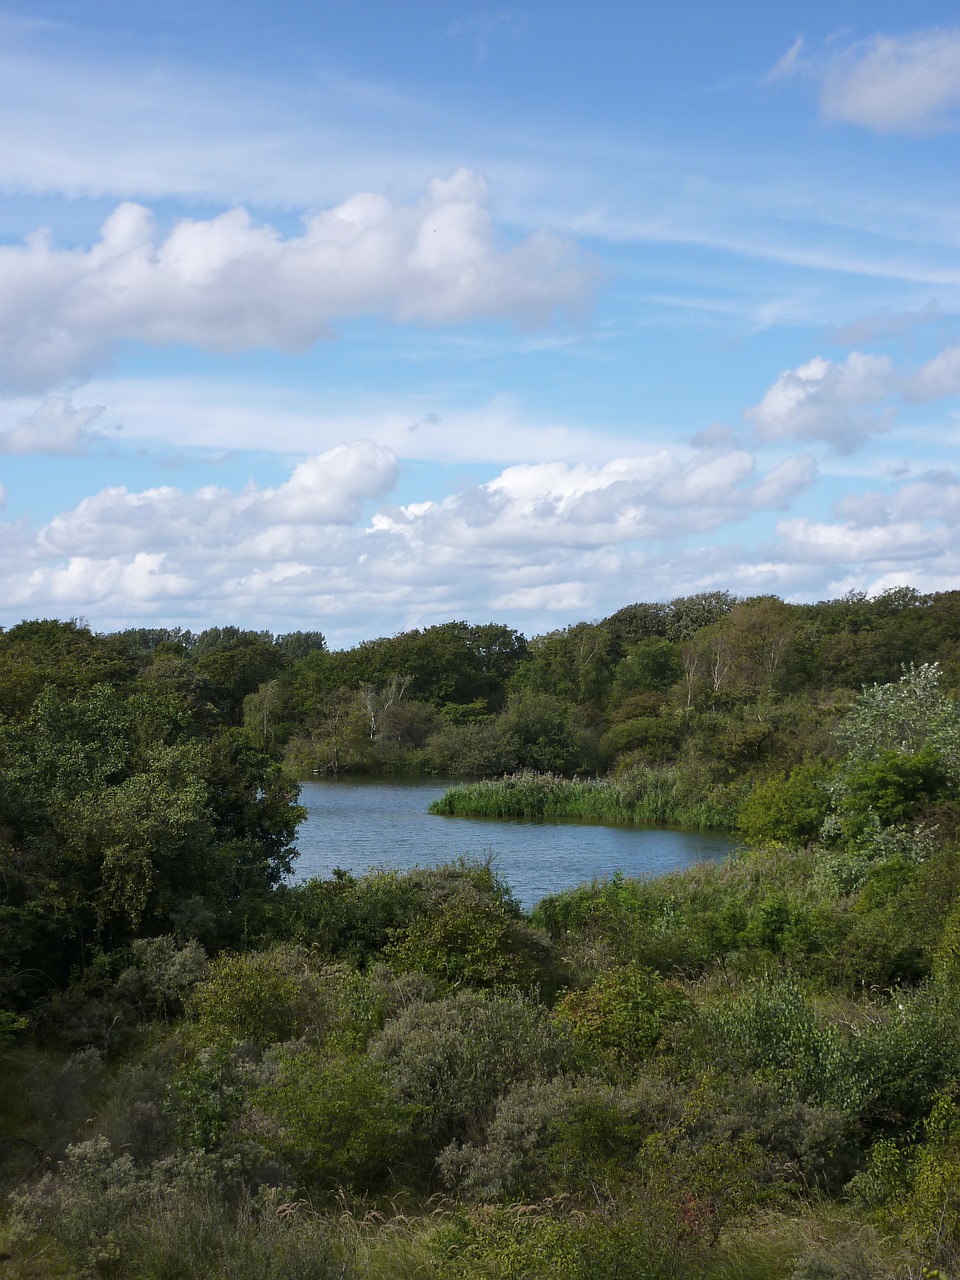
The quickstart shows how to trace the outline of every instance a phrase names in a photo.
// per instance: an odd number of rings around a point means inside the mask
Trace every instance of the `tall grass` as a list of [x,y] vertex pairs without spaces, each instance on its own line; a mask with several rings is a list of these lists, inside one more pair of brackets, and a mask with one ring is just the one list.
[[678,771],[670,769],[649,770],[621,779],[570,779],[549,773],[525,771],[497,779],[461,784],[453,787],[429,806],[431,814],[474,818],[521,819],[637,826],[674,826],[700,829],[732,827],[736,809],[729,799],[720,795],[690,796]]

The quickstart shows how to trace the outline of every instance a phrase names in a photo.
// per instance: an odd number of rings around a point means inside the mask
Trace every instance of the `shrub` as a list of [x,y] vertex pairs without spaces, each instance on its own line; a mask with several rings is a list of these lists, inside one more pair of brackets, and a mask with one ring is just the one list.
[[381,1185],[408,1148],[413,1108],[398,1101],[387,1084],[383,1064],[349,1051],[331,1057],[304,1042],[280,1046],[267,1058],[268,1080],[254,1091],[249,1102],[260,1141],[291,1168],[300,1183],[321,1191],[347,1185],[363,1192]]
[[919,1122],[930,1110],[938,1094],[960,1075],[960,1010],[956,994],[930,984],[914,992],[894,992],[885,1006],[878,1007],[849,1040],[835,1073],[830,1099],[850,1114],[854,1114],[874,1132],[899,1132]]
[[465,885],[464,890],[396,932],[383,955],[396,970],[420,970],[445,985],[484,988],[514,988],[525,989],[555,986],[557,962],[548,939],[515,917],[493,898]]
[[830,771],[821,763],[807,762],[789,771],[779,771],[755,785],[740,807],[737,817],[737,827],[750,842],[757,843],[776,841],[792,845],[805,844],[817,837],[830,808],[830,797],[827,786]]
[[188,995],[208,972],[207,956],[201,945],[193,939],[180,945],[174,937],[167,935],[161,937],[136,939],[131,945],[131,964],[120,973],[116,983],[117,995],[135,1004],[144,1018],[169,1017],[179,1014]]
[[654,1051],[669,1026],[683,1017],[691,1006],[689,999],[677,984],[664,981],[654,974],[636,965],[613,967],[600,975],[588,989],[566,993],[559,1001],[553,1013],[555,1021],[570,1028],[575,1042],[583,1048],[595,1062],[619,1065],[639,1063]]
[[446,1184],[472,1201],[523,1200],[528,1202],[559,1194],[578,1194],[600,1186],[607,1190],[620,1186],[632,1175],[635,1159],[652,1127],[654,1107],[641,1093],[619,1089],[607,1083],[587,1078],[560,1078],[517,1084],[500,1099],[483,1144],[450,1144],[440,1155],[438,1162]]
[[[117,1156],[103,1139],[73,1146],[56,1173],[47,1174],[39,1184],[12,1197],[14,1244],[34,1257],[54,1244],[81,1275],[130,1280],[207,1280],[215,1276],[229,1276],[231,1280],[341,1280],[361,1274],[350,1266],[352,1250],[338,1240],[336,1230],[316,1215],[295,1212],[296,1206],[265,1194],[255,1199],[239,1191],[230,1196],[213,1164],[197,1158],[167,1160],[140,1168],[126,1155]],[[43,1274],[62,1274],[54,1260],[52,1270]],[[24,1274],[35,1274],[30,1260]]]
[[573,1062],[568,1038],[552,1024],[544,1007],[521,995],[492,995],[463,991],[429,1004],[413,1003],[388,1022],[381,1033],[370,1042],[371,1059],[383,1064],[398,1100],[417,1109],[414,1127],[422,1155],[429,1161],[448,1143],[481,1137],[499,1096],[520,1080],[551,1078]]
[[693,1061],[735,1077],[748,1073],[777,1081],[799,1099],[826,1100],[832,1085],[835,1065],[842,1051],[840,1034],[817,1019],[811,1005],[794,978],[787,976],[773,981],[765,981],[735,997],[717,1000],[706,1006],[690,1024],[682,1046]]
[[876,831],[909,821],[920,807],[948,796],[953,784],[944,762],[935,750],[929,746],[913,754],[888,749],[871,759],[861,761],[847,771],[837,806],[841,829],[848,843],[857,843]]
[[303,961],[295,952],[279,950],[221,956],[213,964],[208,978],[194,990],[188,1009],[204,1041],[228,1040],[249,1041],[262,1045],[289,1038],[302,1029],[302,1009],[297,1006],[302,986],[300,979]]
[[329,957],[342,958],[363,966],[378,957],[396,934],[436,910],[460,894],[481,895],[500,905],[507,914],[520,918],[521,911],[510,890],[488,863],[463,861],[435,868],[418,868],[408,872],[375,871],[359,878],[339,870],[329,879],[314,879],[297,886],[284,886],[276,893],[263,929],[268,937],[296,942]]

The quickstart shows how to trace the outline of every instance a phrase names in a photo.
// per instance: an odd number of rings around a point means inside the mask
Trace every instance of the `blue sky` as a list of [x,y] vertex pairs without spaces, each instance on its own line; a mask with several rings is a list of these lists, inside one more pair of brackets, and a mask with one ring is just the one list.
[[960,484],[956,461],[960,391],[960,23],[946,3],[689,3],[669,6],[565,3],[479,6],[447,0],[320,5],[37,0],[0,10],[0,626],[31,616],[84,617],[94,626],[234,623],[273,629],[321,628],[335,645],[453,618],[504,621],[531,633],[606,614],[626,603],[718,588],[801,600],[909,583],[927,591],[960,586]]

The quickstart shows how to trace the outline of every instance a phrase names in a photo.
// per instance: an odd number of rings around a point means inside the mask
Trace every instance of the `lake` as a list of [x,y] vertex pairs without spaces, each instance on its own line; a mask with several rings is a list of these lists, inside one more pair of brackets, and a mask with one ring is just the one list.
[[528,909],[545,896],[618,871],[627,876],[655,876],[705,860],[719,860],[735,847],[734,839],[726,833],[445,817],[429,814],[426,808],[454,782],[448,780],[343,778],[334,780],[312,779],[301,784],[300,802],[309,813],[296,838],[300,856],[295,865],[293,881],[328,875],[337,867],[358,875],[378,866],[402,870],[418,866],[434,866],[461,857],[493,858],[496,870],[507,880],[519,901]]

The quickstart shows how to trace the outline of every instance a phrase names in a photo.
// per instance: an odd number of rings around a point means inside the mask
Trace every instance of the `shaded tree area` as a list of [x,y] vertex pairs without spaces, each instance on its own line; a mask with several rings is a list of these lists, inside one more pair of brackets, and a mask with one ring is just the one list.
[[99,637],[78,623],[24,623],[0,635],[4,713],[0,721],[0,1004],[28,1004],[138,937],[170,930],[187,917],[205,921],[208,942],[238,935],[250,904],[269,892],[289,868],[297,819],[296,786],[283,775],[277,761],[252,742],[238,723],[243,697],[260,684],[265,650],[273,666],[285,662],[279,648],[261,637],[217,636],[196,647],[180,633],[139,632]]

